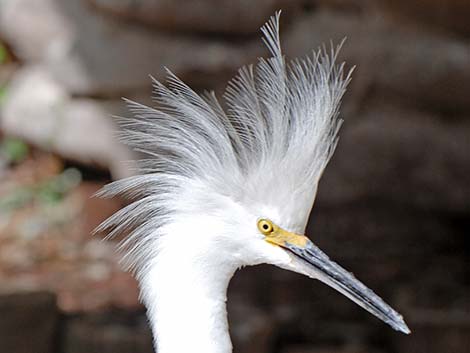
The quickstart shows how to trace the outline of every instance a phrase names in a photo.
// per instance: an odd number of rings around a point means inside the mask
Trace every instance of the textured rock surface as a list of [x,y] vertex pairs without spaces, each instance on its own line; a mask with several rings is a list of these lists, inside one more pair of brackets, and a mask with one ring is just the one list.
[[298,1],[274,0],[258,0],[253,7],[251,1],[233,1],[229,0],[215,1],[198,0],[194,1],[150,0],[140,0],[136,1],[124,0],[88,0],[95,6],[103,11],[163,29],[175,31],[196,31],[206,33],[225,33],[235,35],[243,35],[257,33],[261,24],[278,9],[288,10],[297,5]]
[[105,314],[80,315],[73,317],[66,321],[66,329],[62,344],[61,351],[67,353],[98,352],[129,353],[129,352],[142,353],[151,353],[153,352],[151,335],[147,326],[145,316],[141,313],[103,313]]
[[48,353],[54,350],[57,337],[57,326],[59,314],[55,301],[55,295],[44,292],[36,292],[34,293],[21,293],[6,295],[0,295],[0,346],[2,352],[27,353]]
[[2,106],[0,120],[0,127],[5,133],[22,138],[44,149],[53,151],[67,158],[84,164],[95,165],[110,169],[116,177],[126,177],[129,172],[122,166],[122,161],[131,159],[129,151],[116,140],[113,132],[116,128],[109,117],[110,109],[102,103],[88,99],[72,99],[65,89],[44,70],[40,67],[29,67],[17,73],[9,86],[7,98]]
[[[353,95],[357,104],[368,104],[365,100],[376,97],[389,100],[398,100],[401,104],[426,110],[453,112],[457,111],[470,112],[470,106],[467,93],[470,89],[470,71],[467,66],[470,61],[470,48],[467,43],[440,35],[425,33],[406,26],[397,27],[395,23],[381,17],[354,16],[322,10],[298,17],[287,30],[283,38],[286,51],[291,56],[301,56],[331,39],[335,43],[339,43],[342,39],[348,37],[339,57],[357,68],[349,95]],[[363,101],[357,101],[361,97]]]
[[467,177],[470,172],[470,156],[467,152],[470,148],[470,122],[464,119],[444,121],[433,115],[382,106],[370,108],[346,119],[338,150],[325,174],[319,193],[319,202],[334,205],[357,202],[361,200],[378,200],[397,206],[422,209],[428,211],[467,212],[470,208],[470,189],[467,182]]
[[417,0],[413,1],[393,0],[383,0],[384,6],[384,10],[392,12],[398,18],[404,17],[410,22],[419,22],[427,25],[428,29],[437,28],[443,30],[451,31],[468,37],[470,34],[470,24],[468,20],[470,16],[470,3],[465,0],[446,0],[448,1],[433,0],[421,1]]
[[32,7],[29,0],[9,0],[0,4],[0,31],[19,57],[26,62],[40,61],[69,92],[80,95],[107,96],[120,96],[124,93],[132,95],[132,90],[150,90],[150,74],[157,78],[163,77],[165,73],[162,67],[167,66],[178,75],[185,77],[202,72],[209,76],[223,75],[236,69],[239,65],[256,56],[256,51],[250,50],[251,45],[238,45],[218,40],[183,36],[167,33],[151,32],[143,28],[125,24],[100,16],[82,1],[65,2],[56,0],[37,0]]
[[465,352],[462,347],[470,347],[470,321],[467,314],[459,311],[450,312],[432,311],[421,311],[414,313],[413,332],[414,337],[413,340],[406,340],[402,338],[395,339],[394,344],[397,351],[410,352],[434,351],[437,352],[457,352],[455,353]]

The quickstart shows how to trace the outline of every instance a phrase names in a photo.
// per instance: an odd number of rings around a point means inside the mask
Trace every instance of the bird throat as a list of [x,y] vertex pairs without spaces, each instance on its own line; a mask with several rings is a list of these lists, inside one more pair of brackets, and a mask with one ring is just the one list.
[[[157,259],[146,274],[140,278],[140,282],[143,301],[147,308],[147,314],[153,331],[155,348],[158,353],[202,352],[207,353],[232,353],[232,346],[229,334],[227,318],[226,303],[227,288],[230,280],[237,268],[221,263],[208,263],[193,254],[177,254],[172,251],[168,250],[159,254]],[[175,262],[175,256],[180,260]]]

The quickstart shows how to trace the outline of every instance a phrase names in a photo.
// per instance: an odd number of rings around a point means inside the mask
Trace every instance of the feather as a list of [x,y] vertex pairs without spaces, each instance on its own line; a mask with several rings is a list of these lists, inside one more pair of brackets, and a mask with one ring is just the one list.
[[120,137],[125,143],[146,156],[139,163],[139,175],[110,183],[98,195],[110,197],[120,194],[135,200],[102,224],[96,231],[108,231],[110,236],[125,232],[130,233],[120,247],[126,252],[127,265],[138,271],[144,267],[148,258],[155,255],[149,244],[157,242],[165,222],[178,212],[179,200],[190,197],[189,189],[198,187],[230,198],[241,203],[260,202],[277,207],[284,213],[289,213],[295,224],[305,224],[314,200],[319,179],[336,146],[339,127],[338,108],[352,72],[345,73],[344,64],[336,65],[335,61],[341,45],[329,51],[324,47],[305,58],[287,62],[281,50],[279,30],[279,11],[263,26],[264,41],[271,55],[268,59],[260,58],[257,64],[241,68],[235,78],[229,82],[224,97],[227,107],[225,111],[212,91],[200,96],[168,70],[167,87],[153,78],[155,109],[127,100],[133,118],[117,118],[121,128]]

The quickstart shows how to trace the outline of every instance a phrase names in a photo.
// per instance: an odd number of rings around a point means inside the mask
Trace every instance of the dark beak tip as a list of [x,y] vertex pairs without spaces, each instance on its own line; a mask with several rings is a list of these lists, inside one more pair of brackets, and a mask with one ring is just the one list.
[[382,320],[390,326],[396,331],[408,335],[412,332],[411,331],[401,315],[398,313],[394,311],[394,315],[393,316],[388,318],[388,320]]
[[322,274],[323,280],[321,277],[317,278],[342,293],[384,322],[391,326],[394,330],[409,335],[411,331],[400,314],[394,310],[372,291],[359,281],[353,275],[337,264],[329,259],[329,257],[313,244],[310,241],[305,248],[300,248],[287,242],[285,247],[315,269],[318,273]]
[[404,334],[408,335],[411,334],[411,331],[407,325],[403,320],[397,328],[398,331],[403,333]]

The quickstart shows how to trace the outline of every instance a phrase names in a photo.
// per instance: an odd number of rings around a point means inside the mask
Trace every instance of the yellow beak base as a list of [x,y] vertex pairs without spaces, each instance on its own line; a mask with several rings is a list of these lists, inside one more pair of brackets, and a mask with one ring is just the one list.
[[273,224],[273,229],[269,234],[265,234],[265,240],[273,244],[284,247],[288,244],[293,245],[300,248],[305,248],[309,240],[306,236],[293,233],[287,231]]

